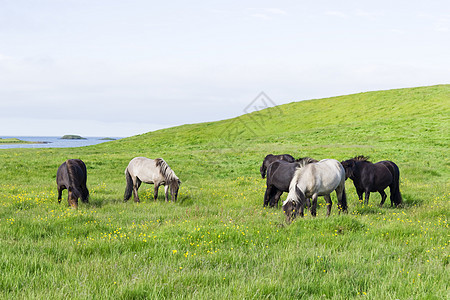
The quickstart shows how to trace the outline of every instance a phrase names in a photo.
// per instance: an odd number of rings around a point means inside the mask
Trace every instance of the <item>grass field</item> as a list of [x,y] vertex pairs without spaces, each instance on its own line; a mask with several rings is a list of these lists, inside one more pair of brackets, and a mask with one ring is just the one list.
[[[0,149],[0,299],[60,298],[77,299],[313,299],[320,298],[343,299],[359,298],[376,299],[449,299],[449,153],[450,85],[436,86],[364,93],[288,104],[223,121],[181,126],[88,147],[52,149]],[[374,161],[389,159],[397,163],[401,173],[401,191],[405,202],[402,208],[379,207],[380,195],[371,193],[369,206],[359,203],[352,181],[346,183],[349,206],[348,215],[338,215],[334,205],[330,218],[326,218],[323,198],[319,199],[318,217],[312,218],[309,214],[287,226],[281,209],[262,208],[265,182],[260,176],[259,168],[265,155],[271,153],[289,153],[298,157],[347,159],[364,153]],[[153,201],[152,186],[142,185],[140,191],[141,203],[123,202],[125,186],[124,168],[134,156],[163,157],[182,181],[178,203],[164,203],[162,188],[158,202]],[[58,206],[55,180],[57,167],[68,158],[81,158],[88,167],[88,186],[91,196],[89,204],[80,203],[78,211],[67,207],[67,191],[63,193],[63,202]]]

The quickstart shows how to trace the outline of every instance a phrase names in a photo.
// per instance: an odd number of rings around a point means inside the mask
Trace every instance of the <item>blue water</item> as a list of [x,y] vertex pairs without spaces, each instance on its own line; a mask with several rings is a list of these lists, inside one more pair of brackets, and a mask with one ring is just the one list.
[[[0,138],[17,138],[24,141],[43,142],[45,143],[29,144],[16,144],[18,143],[10,144],[0,144],[0,149],[25,148],[57,148],[74,147],[78,147],[94,145],[110,141],[111,140],[102,140],[102,137],[86,137],[86,139],[80,140],[72,140],[62,139],[59,137],[47,137],[49,136],[42,137],[32,136],[34,137],[6,136],[0,136]],[[119,138],[113,138],[116,139],[121,139]]]

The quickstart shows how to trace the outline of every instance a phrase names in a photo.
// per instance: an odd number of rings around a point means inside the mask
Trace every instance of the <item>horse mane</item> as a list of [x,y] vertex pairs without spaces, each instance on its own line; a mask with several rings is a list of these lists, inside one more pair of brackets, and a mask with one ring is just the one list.
[[301,202],[297,199],[297,197],[290,199],[289,195],[290,196],[293,192],[295,195],[295,190],[297,185],[298,179],[300,175],[300,167],[297,167],[293,177],[291,181],[289,186],[289,190],[288,195],[285,201],[283,201],[283,206],[290,201],[291,201],[297,204],[297,203]]
[[297,159],[295,161],[297,164],[299,168],[301,168],[307,165],[307,164],[314,163],[318,162],[318,161],[310,157],[305,157]]
[[167,182],[168,184],[173,185],[177,185],[181,184],[179,179],[175,174],[175,173],[169,166],[162,158],[156,158],[155,160],[156,166],[160,168],[159,169],[161,174]]
[[357,161],[363,161],[370,162],[369,159],[370,158],[363,155],[358,155],[360,156],[356,156],[350,160]]
[[[309,157],[304,157],[296,160],[294,161],[297,165],[295,172],[290,184],[289,189],[289,194],[295,191],[296,184],[302,172],[302,168],[312,163],[316,163],[319,161]],[[290,201],[297,203],[300,201],[298,199],[294,199]],[[283,205],[287,203],[288,201],[289,196],[288,194],[288,198],[283,202]]]

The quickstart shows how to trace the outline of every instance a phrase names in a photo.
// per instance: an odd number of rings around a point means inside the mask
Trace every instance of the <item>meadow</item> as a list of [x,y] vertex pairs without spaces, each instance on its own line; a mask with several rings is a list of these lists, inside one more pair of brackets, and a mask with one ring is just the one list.
[[[5,299],[270,299],[449,299],[449,158],[450,85],[435,86],[373,92],[290,103],[223,121],[185,125],[92,146],[76,148],[24,149],[0,149],[0,298]],[[379,208],[380,196],[372,192],[368,206],[359,203],[352,181],[346,181],[349,213],[338,215],[335,204],[330,217],[326,218],[323,198],[319,198],[318,217],[312,218],[308,213],[287,226],[281,208],[262,208],[265,184],[258,171],[265,154],[289,153],[296,157],[333,158],[339,161],[363,154],[375,161],[392,160],[400,167],[400,187],[404,202],[401,208],[391,208],[389,199]],[[140,189],[141,203],[123,202],[125,183],[124,169],[134,156],[163,157],[182,181],[177,203],[165,203],[162,187],[157,201],[153,202],[153,186],[143,184]],[[80,158],[87,164],[90,204],[80,203],[77,210],[67,207],[67,190],[63,194],[63,203],[58,204],[55,178],[58,166],[68,158]]]

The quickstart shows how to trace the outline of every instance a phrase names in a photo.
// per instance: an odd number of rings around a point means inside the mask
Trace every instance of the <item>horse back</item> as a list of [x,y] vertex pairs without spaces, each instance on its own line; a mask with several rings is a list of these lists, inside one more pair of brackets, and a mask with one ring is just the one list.
[[302,168],[298,169],[295,174],[299,186],[304,192],[307,197],[309,197],[316,193],[320,196],[329,194],[338,187],[341,183],[345,181],[345,172],[343,167],[337,160],[331,159],[325,159],[315,163],[309,164]]
[[394,178],[399,178],[399,169],[397,165],[394,162],[390,161],[380,161],[379,164],[382,164],[386,166],[389,170]]
[[60,165],[57,171],[57,184],[60,186],[64,186],[67,188],[73,185],[85,185],[87,180],[87,171],[86,166],[82,160],[78,159],[69,159]]
[[392,183],[394,177],[391,171],[392,166],[388,166],[383,162],[378,162],[373,164],[366,162],[360,170],[360,183],[363,188],[368,188],[371,192],[375,192],[381,189],[383,190]]
[[87,171],[86,166],[82,160],[78,159],[70,159],[66,161],[67,170],[69,174],[70,179],[73,183],[77,183],[79,185],[85,185],[87,180]]
[[58,167],[56,179],[58,187],[59,186],[63,186],[67,188],[68,187],[70,183],[69,179],[69,175],[67,169],[66,162],[64,162]]
[[136,157],[131,160],[126,168],[125,173],[127,172],[134,178],[139,178],[142,182],[149,183],[154,183],[155,181],[159,181],[164,180],[160,173],[155,160],[144,157]]
[[263,179],[266,175],[266,172],[268,168],[273,162],[281,160],[282,161],[291,162],[295,162],[295,158],[292,156],[288,154],[284,154],[278,155],[268,154],[264,159],[262,164],[260,168],[260,172]]
[[279,160],[270,164],[267,170],[267,178],[266,182],[267,186],[273,185],[278,189],[284,192],[288,192],[290,183],[295,173],[298,164]]

